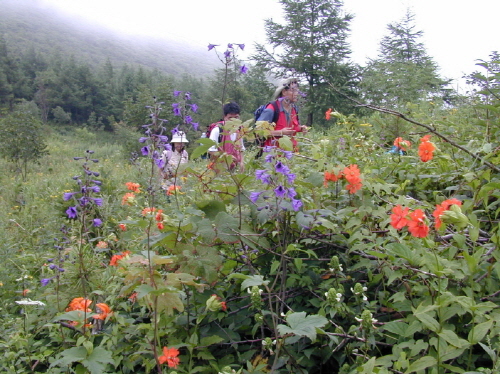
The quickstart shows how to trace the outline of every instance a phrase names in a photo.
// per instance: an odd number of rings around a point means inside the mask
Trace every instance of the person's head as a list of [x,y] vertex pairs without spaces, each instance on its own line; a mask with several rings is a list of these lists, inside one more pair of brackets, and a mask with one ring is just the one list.
[[278,84],[276,89],[273,95],[273,100],[276,100],[282,97],[287,99],[292,102],[297,102],[298,98],[299,87],[297,78],[288,78],[283,80]]
[[178,131],[172,136],[171,143],[176,151],[181,151],[189,141],[188,141],[184,132],[182,131]]
[[223,107],[224,121],[226,121],[230,120],[234,118],[239,120],[240,114],[240,108],[238,104],[234,102],[226,103]]

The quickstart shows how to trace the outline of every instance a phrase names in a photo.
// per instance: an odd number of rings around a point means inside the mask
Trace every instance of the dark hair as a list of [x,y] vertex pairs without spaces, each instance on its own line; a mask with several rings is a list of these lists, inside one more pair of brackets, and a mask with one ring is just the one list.
[[229,102],[231,103],[228,103],[223,106],[223,111],[225,117],[228,114],[240,114],[240,108],[238,104],[234,102]]

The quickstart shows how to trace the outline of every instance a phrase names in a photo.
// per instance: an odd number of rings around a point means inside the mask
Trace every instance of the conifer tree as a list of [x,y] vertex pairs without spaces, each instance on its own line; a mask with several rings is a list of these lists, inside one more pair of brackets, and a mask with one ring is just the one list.
[[347,40],[349,29],[349,24],[353,16],[343,12],[341,0],[280,0],[284,10],[285,22],[281,24],[267,18],[265,25],[269,49],[265,45],[256,44],[257,53],[252,57],[258,65],[266,68],[278,77],[291,74],[300,76],[306,82],[301,87],[308,95],[307,116],[307,125],[311,124],[313,120],[313,113],[318,111],[322,112],[327,108],[333,106],[339,110],[346,106],[346,102],[335,92],[329,90],[330,83],[352,94],[353,80],[353,68],[349,63],[348,59],[351,52]]
[[449,82],[440,78],[438,73],[439,67],[426,52],[425,46],[420,40],[423,34],[422,30],[417,32],[414,20],[415,15],[408,11],[400,22],[389,24],[387,28],[389,32],[380,42],[379,54],[378,58],[371,60],[366,67],[362,75],[361,89],[364,100],[374,105],[396,107],[404,106],[408,103],[426,99],[433,100],[440,98],[446,98],[450,91],[444,88]]

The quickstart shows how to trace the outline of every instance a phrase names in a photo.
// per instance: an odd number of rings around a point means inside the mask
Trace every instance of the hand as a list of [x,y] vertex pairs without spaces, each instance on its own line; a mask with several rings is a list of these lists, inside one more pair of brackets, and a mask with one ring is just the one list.
[[307,133],[309,128],[307,126],[303,125],[301,127],[301,132],[305,134],[306,133]]

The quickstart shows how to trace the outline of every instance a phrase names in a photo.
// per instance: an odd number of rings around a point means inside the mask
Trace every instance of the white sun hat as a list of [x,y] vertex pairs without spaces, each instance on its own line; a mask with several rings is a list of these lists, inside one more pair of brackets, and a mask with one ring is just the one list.
[[182,131],[178,131],[172,136],[171,143],[189,143],[184,132]]

